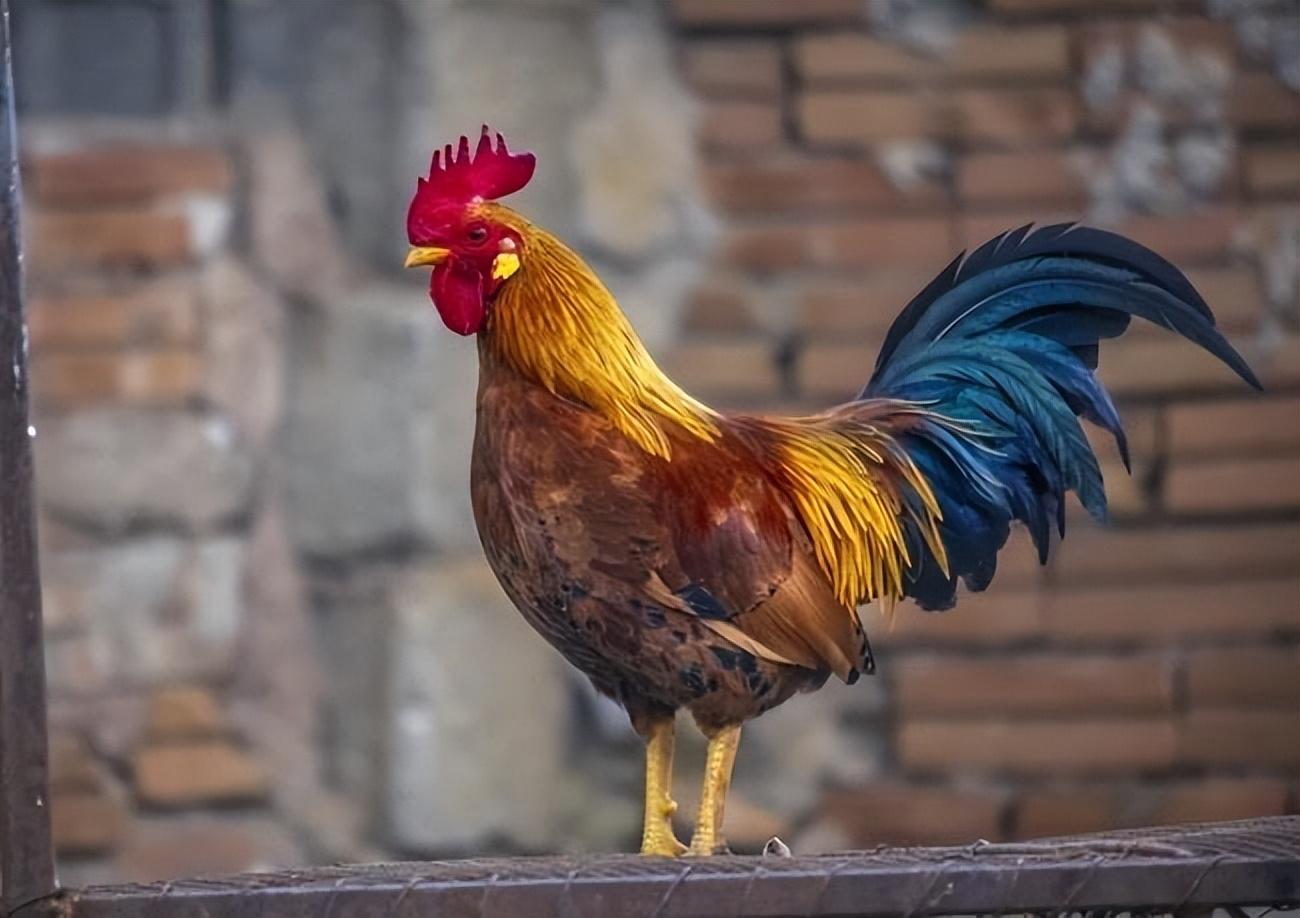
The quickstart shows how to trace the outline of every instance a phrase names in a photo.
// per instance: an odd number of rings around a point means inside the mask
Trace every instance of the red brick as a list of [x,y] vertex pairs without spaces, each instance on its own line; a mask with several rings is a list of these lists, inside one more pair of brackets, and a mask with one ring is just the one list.
[[[1121,460],[1112,457],[1113,447],[1109,447],[1098,456],[1107,499],[1107,509],[1108,517],[1115,520],[1125,520],[1142,516],[1154,508],[1156,497],[1148,481],[1150,473],[1150,462],[1140,457],[1134,457],[1131,471],[1125,468]],[[1068,511],[1076,508],[1072,497],[1066,507]]]
[[1196,9],[1196,0],[990,0],[989,8],[996,13],[1042,16],[1053,14],[1086,14],[1095,13],[1099,10],[1113,10],[1119,12],[1146,11],[1166,11],[1178,7]]
[[[859,32],[840,32],[806,35],[795,44],[795,68],[804,82],[810,84],[895,83],[938,78],[970,80],[1007,80],[1062,79],[1069,74],[1069,52],[1066,30],[1055,25],[1025,28],[973,28],[963,31],[949,50],[939,57],[921,55]],[[1007,54],[1007,46],[1015,47],[1017,53]]]
[[1300,579],[1293,574],[1283,577],[1217,584],[1211,589],[1196,582],[1164,585],[1139,585],[1058,591],[1049,594],[1042,610],[1045,632],[1062,642],[1134,640],[1159,642],[1197,638],[1263,636],[1282,630],[1300,630]]
[[800,37],[794,45],[793,58],[796,72],[805,85],[881,82],[889,83],[912,80],[936,72],[941,66],[935,59],[910,52],[906,48],[877,39],[858,30],[826,33],[813,33]]
[[932,265],[936,272],[951,258],[948,222],[941,218],[897,218],[742,227],[733,231],[724,257],[732,264],[760,271],[771,271],[803,267],[857,268],[872,267],[895,267],[908,264]]
[[952,96],[953,132],[959,137],[971,144],[986,143],[1005,145],[1040,145],[1048,142],[1068,140],[1074,133],[1078,123],[1077,103],[1073,94],[1065,89],[1046,89],[980,90],[960,90]]
[[979,27],[963,30],[946,56],[949,68],[953,75],[965,80],[988,79],[1015,81],[1035,79],[1067,79],[1070,74],[1070,56],[1067,30],[1057,24],[1027,27]]
[[1178,727],[1179,760],[1192,764],[1207,766],[1243,766],[1255,768],[1294,768],[1300,765],[1300,732],[1295,711],[1195,710],[1182,719]]
[[1041,634],[1042,595],[1031,589],[1003,588],[995,579],[995,586],[983,593],[960,592],[956,609],[939,613],[922,611],[911,602],[899,604],[892,627],[881,621],[876,611],[864,613],[863,620],[873,640],[880,644],[967,645],[985,646],[1013,644]]
[[910,785],[899,783],[881,783],[858,788],[830,791],[820,800],[814,820],[836,827],[848,848],[866,848],[876,845],[928,845],[969,843],[979,839],[996,840],[1001,836],[1000,820],[1006,797],[998,792]]
[[197,876],[218,876],[265,868],[270,865],[289,866],[304,863],[302,852],[289,836],[283,824],[270,815],[205,813],[193,813],[169,817],[136,818],[112,864],[114,877],[123,882],[145,882]]
[[782,83],[781,49],[775,42],[751,40],[709,40],[689,43],[683,52],[682,64],[686,81],[701,94],[714,98],[735,97],[773,98],[780,95]]
[[1239,125],[1247,128],[1281,130],[1300,132],[1300,94],[1286,87],[1272,75],[1263,71],[1238,73],[1231,88],[1229,102],[1229,114],[1233,121]]
[[1039,838],[1083,834],[1103,831],[1116,828],[1120,794],[1118,790],[1110,786],[1100,787],[1087,786],[1026,791],[1015,810],[1013,837],[1018,838]]
[[1259,197],[1294,197],[1300,193],[1300,144],[1294,141],[1286,144],[1249,147],[1245,150],[1244,159],[1245,187],[1251,195]]
[[[1193,268],[1186,271],[1186,275],[1214,313],[1217,326],[1228,331],[1239,331],[1257,328],[1265,310],[1264,296],[1256,270],[1245,266],[1223,268]],[[1160,328],[1151,323],[1135,321],[1134,330],[1161,332]]]
[[[1135,462],[1154,459],[1158,451],[1160,433],[1157,410],[1149,406],[1135,405],[1124,405],[1119,410],[1126,434],[1130,453]],[[1111,433],[1088,422],[1083,422],[1082,427],[1096,455],[1103,461],[1113,461],[1119,457],[1118,448]]]
[[206,804],[233,803],[264,799],[268,790],[267,774],[260,764],[231,743],[219,740],[195,740],[145,745],[135,753],[133,764],[137,796],[143,805],[161,807],[186,807]]
[[[1220,360],[1195,344],[1172,334],[1155,338],[1141,336],[1105,342],[1102,347],[1099,364],[1099,377],[1112,394],[1137,394],[1174,393],[1189,394],[1250,392],[1248,385]],[[1249,354],[1242,354],[1267,384],[1264,371],[1270,369],[1274,364],[1257,366]],[[1278,366],[1285,370],[1285,365],[1279,359]]]
[[704,105],[700,129],[701,143],[710,150],[748,152],[778,146],[782,142],[783,132],[780,108],[776,104],[760,101],[731,100],[710,102]]
[[[1212,263],[1223,261],[1234,247],[1234,237],[1245,223],[1242,213],[1229,206],[1207,206],[1179,216],[1135,216],[1103,228],[1131,237],[1199,277],[1212,276],[1223,267]],[[1064,222],[1080,222],[1080,212],[1056,205],[1054,209],[1025,206],[1022,202],[1020,206],[998,206],[995,212],[963,215],[959,223],[959,242],[962,248],[971,249],[1007,230],[1030,224],[1043,226]],[[1258,303],[1258,287],[1250,300]],[[988,154],[995,157],[1015,156],[1017,154]],[[1141,330],[1145,323],[1138,321],[1133,324]],[[1216,307],[1216,301],[1210,300],[1211,308]],[[1208,291],[1201,291],[1208,301]]]
[[946,117],[942,98],[933,92],[915,91],[818,90],[801,94],[796,105],[801,136],[811,143],[836,145],[853,144],[868,146],[887,141],[952,136],[950,119]]
[[743,281],[724,273],[707,278],[689,293],[685,307],[684,327],[690,332],[719,333],[753,333],[761,330],[752,306],[750,291]]
[[54,793],[51,800],[50,812],[53,841],[57,854],[62,857],[80,857],[104,854],[112,849],[120,838],[127,816],[123,803],[105,790],[92,792],[82,791]]
[[741,215],[778,216],[812,211],[824,215],[838,212],[876,209],[907,210],[942,207],[947,196],[938,181],[927,181],[904,190],[891,182],[871,160],[835,157],[785,157],[777,161],[717,163],[708,168],[705,175],[712,199],[726,212]]
[[1257,523],[1242,525],[1175,525],[1156,528],[1116,529],[1087,526],[1073,527],[1052,555],[1051,570],[1053,582],[1065,585],[1103,585],[1120,582],[1201,580],[1213,582],[1286,573],[1295,570],[1295,559],[1300,556],[1300,523]]
[[50,353],[33,362],[33,393],[44,405],[71,407],[118,401],[154,404],[176,404],[192,397],[198,392],[202,374],[199,360],[195,352],[179,349],[166,349],[115,353]]
[[1009,230],[1028,225],[1043,226],[1078,220],[1078,214],[1073,211],[1036,208],[1030,209],[1001,210],[995,213],[983,214],[963,214],[958,218],[957,235],[957,244],[960,249],[968,252]]
[[932,715],[981,715],[997,717],[1026,714],[1144,714],[1170,711],[1173,703],[1172,669],[1159,657],[1067,656],[1015,656],[972,659],[947,656],[910,657],[895,661],[892,667],[897,703],[904,718]]
[[26,188],[34,198],[51,203],[82,205],[137,201],[180,192],[226,193],[234,181],[228,159],[220,150],[193,146],[123,145],[54,153],[38,153],[27,158],[24,177]]
[[1058,151],[1014,153],[985,153],[965,156],[959,162],[957,170],[958,195],[962,200],[975,205],[1041,203],[1045,205],[1078,205],[1083,202],[1085,187],[1081,173],[1073,166],[1069,153]]
[[858,0],[732,0],[671,0],[672,14],[679,23],[689,26],[777,27],[820,24],[857,23],[864,21],[864,9]]
[[1170,406],[1166,413],[1168,453],[1176,458],[1277,453],[1300,454],[1300,396],[1272,397],[1256,395],[1238,399],[1178,403]]
[[182,214],[145,209],[118,208],[75,212],[31,212],[27,221],[28,248],[34,273],[62,273],[100,267],[155,268],[179,265],[188,260],[191,254],[188,222]]
[[1288,810],[1287,786],[1281,781],[1259,778],[1241,779],[1211,779],[1174,785],[1167,788],[1150,814],[1147,824],[1153,825],[1224,821],[1255,817],[1285,815]]
[[803,348],[798,361],[798,378],[800,391],[806,395],[837,400],[847,400],[860,390],[870,376],[875,356],[874,351],[864,343],[849,343],[816,342]]
[[812,336],[839,337],[852,336],[880,341],[889,326],[905,306],[930,280],[934,272],[927,269],[878,271],[854,280],[828,280],[814,282],[804,289],[799,297],[800,327]]
[[1300,509],[1300,455],[1276,458],[1239,458],[1191,463],[1175,463],[1169,471],[1164,487],[1164,508],[1173,513],[1237,513],[1255,510]]
[[198,312],[196,293],[191,283],[169,280],[155,282],[132,289],[98,294],[35,295],[29,309],[29,331],[33,348],[38,351],[48,348],[99,347],[122,347],[130,345],[191,345],[197,338]]
[[1038,553],[1026,528],[1017,526],[1013,528],[1004,547],[999,553],[995,582],[1001,588],[1008,586],[1031,586],[1044,581],[1045,567],[1040,563]]
[[1182,267],[1188,262],[1222,260],[1234,246],[1234,238],[1244,222],[1241,214],[1231,206],[1201,207],[1192,212],[1175,216],[1134,216],[1108,228],[1127,236],[1148,247]]
[[[1234,373],[1214,357],[1190,342],[1170,337],[1161,339],[1137,338],[1104,343],[1100,361],[1100,379],[1113,394],[1187,393],[1240,391],[1248,388]],[[864,344],[852,342],[814,342],[804,349],[800,358],[800,381],[805,393],[812,394],[840,395],[863,384],[875,352]],[[1116,508],[1120,507],[1124,498],[1135,496],[1126,492],[1128,478],[1116,461],[1107,482],[1116,488]],[[781,267],[797,267],[797,251],[781,250],[774,239],[768,263]],[[1104,459],[1112,458],[1113,447],[1103,442],[1099,455]],[[758,250],[746,252],[758,266]]]
[[898,738],[899,760],[905,769],[927,771],[990,771],[1020,774],[1077,774],[1127,772],[1166,767],[1174,763],[1177,743],[1174,725],[1162,718],[1097,719],[1061,721],[953,720],[909,720],[902,724]]
[[1226,820],[1285,814],[1287,802],[1286,784],[1278,780],[1263,778],[1211,779],[1163,784],[1111,784],[1056,787],[1028,791],[1020,801],[1015,820],[1015,837],[1022,838],[1061,836],[1132,827]]
[[1221,648],[1195,654],[1187,660],[1186,677],[1188,701],[1195,708],[1225,707],[1280,708],[1300,714],[1300,649],[1254,648],[1241,649]]
[[218,702],[209,689],[195,686],[175,686],[160,691],[151,699],[147,728],[149,736],[154,739],[169,739],[222,736],[228,730]]
[[703,398],[745,396],[771,398],[777,394],[780,383],[773,344],[764,338],[738,339],[730,338],[713,340],[698,337],[684,341],[673,348],[665,365],[665,370],[674,381],[688,391]]
[[1300,335],[1289,334],[1279,337],[1262,337],[1250,338],[1243,336],[1229,337],[1262,382],[1266,390],[1279,390],[1300,384]]

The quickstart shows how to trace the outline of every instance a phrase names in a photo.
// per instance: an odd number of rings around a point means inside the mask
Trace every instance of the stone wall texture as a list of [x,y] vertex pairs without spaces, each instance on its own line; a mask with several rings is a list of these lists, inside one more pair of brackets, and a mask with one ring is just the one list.
[[[435,320],[421,284],[399,274],[403,201],[432,146],[488,120],[540,156],[539,175],[519,206],[583,248],[677,381],[719,408],[813,411],[858,390],[891,318],[955,253],[1023,222],[1083,219],[1126,232],[1184,266],[1267,386],[1257,397],[1191,345],[1142,327],[1104,349],[1101,370],[1130,429],[1133,475],[1098,437],[1114,520],[1103,530],[1072,511],[1069,537],[1040,568],[1025,537],[1012,538],[992,589],[939,616],[902,608],[893,627],[866,608],[881,671],[875,678],[792,700],[748,729],[727,817],[734,847],[751,851],[776,834],[802,852],[887,843],[963,842],[1298,811],[1300,799],[1300,69],[1295,5],[1267,0],[673,0],[669,3],[580,0],[325,0],[313,5],[247,0],[224,5],[227,60],[193,27],[179,48],[215,65],[224,94],[191,77],[180,112],[117,97],[175,77],[175,54],[102,64],[132,79],[101,100],[81,86],[64,103],[52,83],[23,112],[29,309],[54,761],[52,809],[64,881],[161,878],[313,862],[477,853],[632,849],[639,833],[640,749],[624,718],[526,628],[482,564],[466,501],[476,355]],[[30,50],[87,30],[61,4],[31,0],[50,20],[18,10],[18,74],[43,72]],[[689,813],[703,746],[686,734],[677,795]]]

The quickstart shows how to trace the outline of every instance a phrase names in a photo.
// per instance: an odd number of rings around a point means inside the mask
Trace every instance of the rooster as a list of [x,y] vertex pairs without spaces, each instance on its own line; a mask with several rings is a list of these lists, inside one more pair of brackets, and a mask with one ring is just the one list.
[[[1134,315],[1164,326],[1204,347],[1258,389],[1252,370],[1216,329],[1212,312],[1184,275],[1161,257],[1122,236],[1073,225],[1013,229],[953,262],[908,304],[887,333],[869,380],[855,399],[806,417],[777,417],[722,413],[693,398],[660,371],[606,287],[571,247],[497,200],[526,186],[536,162],[484,128],[474,151],[466,137],[434,153],[429,177],[420,179],[408,213],[409,267],[432,266],[430,295],[444,323],[459,335],[476,335],[480,362],[471,482],[473,511],[487,559],[508,596],[530,624],[603,693],[621,704],[646,745],[642,854],[668,856],[721,852],[724,804],[743,723],[834,676],[850,684],[875,667],[857,608],[875,600],[888,610],[905,597],[932,611],[953,606],[959,581],[976,592],[989,586],[1012,523],[1027,525],[1042,561],[1054,527],[1063,537],[1067,490],[1099,520],[1107,507],[1102,477],[1079,418],[1109,430],[1128,464],[1121,417],[1096,376],[1099,341],[1121,335]],[[675,712],[685,708],[708,738],[702,794],[689,849],[674,835],[671,789]]]

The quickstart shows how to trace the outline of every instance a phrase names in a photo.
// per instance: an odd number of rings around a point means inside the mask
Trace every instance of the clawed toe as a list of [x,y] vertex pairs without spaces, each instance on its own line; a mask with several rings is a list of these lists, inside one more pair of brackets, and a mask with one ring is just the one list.
[[690,849],[669,832],[643,838],[640,853],[645,856],[652,856],[674,858],[688,854]]

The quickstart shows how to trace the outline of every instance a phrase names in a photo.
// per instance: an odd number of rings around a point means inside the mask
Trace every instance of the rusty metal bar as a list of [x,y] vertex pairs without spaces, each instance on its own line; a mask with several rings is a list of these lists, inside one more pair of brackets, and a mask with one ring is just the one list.
[[1013,844],[986,844],[947,848],[904,848],[804,857],[727,857],[673,860],[629,856],[524,858],[351,866],[138,885],[96,887],[66,894],[66,918],[338,918],[412,918],[435,915],[463,918],[792,918],[870,918],[874,916],[1031,913],[1146,913],[1207,914],[1211,906],[1294,908],[1300,899],[1300,817],[1282,817],[1228,823],[1131,831]]
[[48,759],[43,636],[33,500],[32,457],[28,410],[27,339],[22,293],[20,190],[8,0],[0,0],[0,195],[0,904],[0,912],[12,916],[52,894],[55,884],[48,799]]

